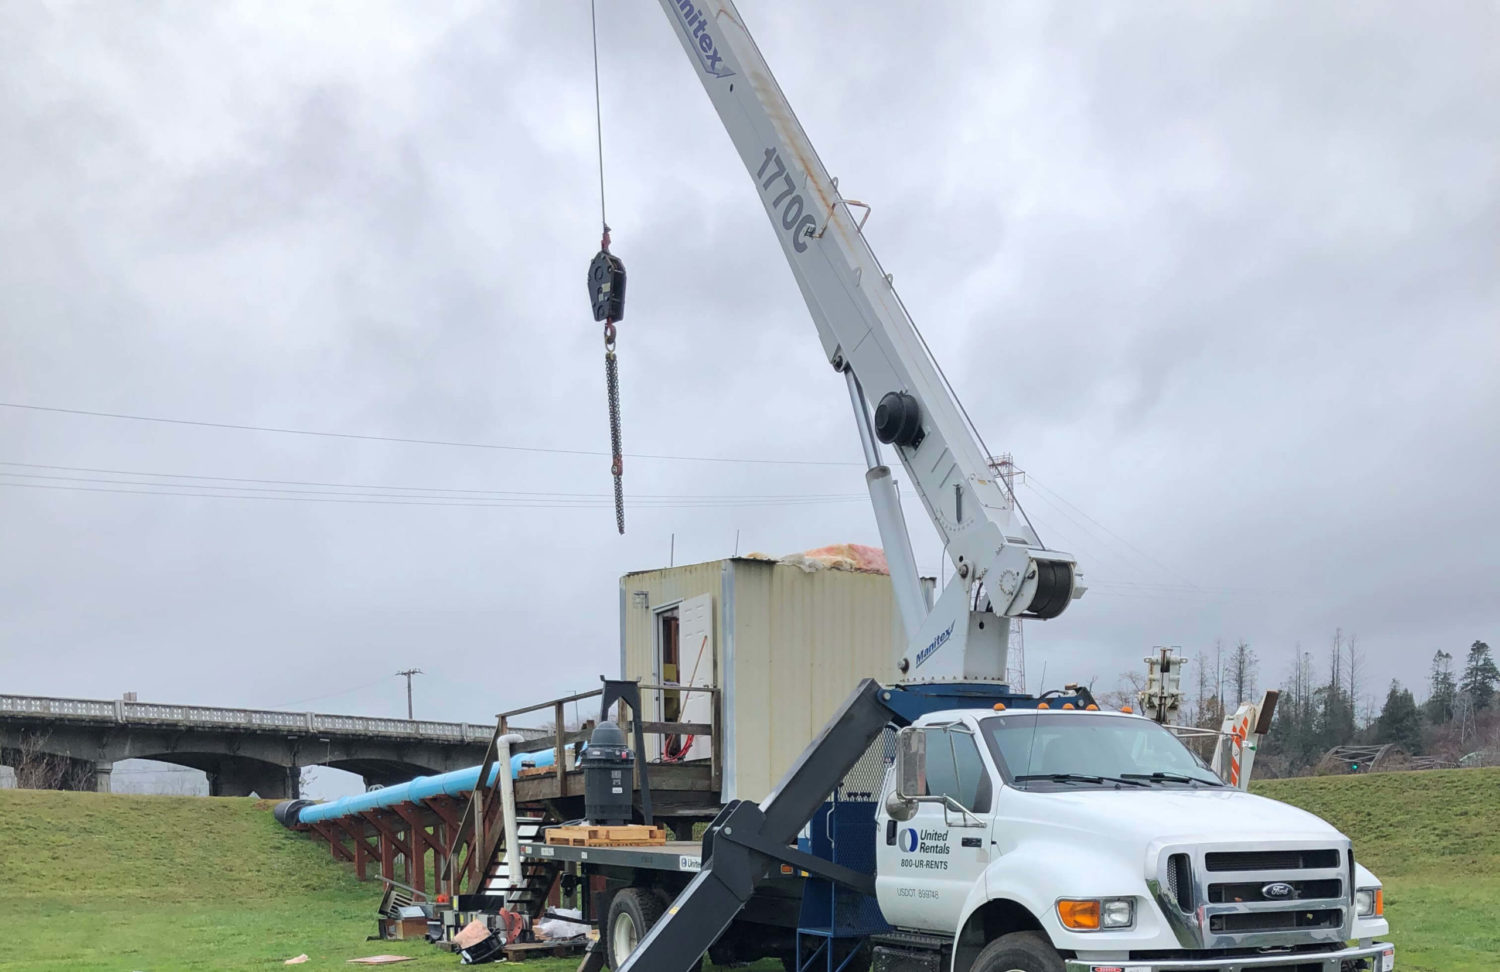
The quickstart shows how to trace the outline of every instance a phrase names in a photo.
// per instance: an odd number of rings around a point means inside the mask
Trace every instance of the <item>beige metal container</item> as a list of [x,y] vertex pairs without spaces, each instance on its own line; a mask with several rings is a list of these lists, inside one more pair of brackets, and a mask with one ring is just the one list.
[[[893,681],[900,634],[888,575],[835,569],[812,570],[758,559],[736,558],[624,575],[620,590],[622,676],[646,682],[719,687],[718,714],[708,693],[648,692],[643,704],[647,721],[714,722],[719,740],[692,740],[682,758],[707,759],[717,744],[722,765],[722,799],[763,799],[862,677]],[[661,758],[661,741],[647,741],[649,759]],[[667,744],[680,749],[688,740]]]

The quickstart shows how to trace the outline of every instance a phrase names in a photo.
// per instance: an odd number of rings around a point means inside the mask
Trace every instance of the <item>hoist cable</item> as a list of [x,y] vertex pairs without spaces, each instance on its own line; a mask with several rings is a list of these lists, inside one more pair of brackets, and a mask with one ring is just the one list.
[[608,230],[605,201],[604,161],[602,146],[602,101],[600,92],[599,63],[597,40],[596,0],[591,0],[591,25],[593,52],[594,83],[596,98],[596,137],[600,191],[601,222],[606,237]]
[[[605,302],[604,307],[614,307],[602,314],[605,355],[606,385],[611,441],[613,490],[618,533],[625,533],[623,483],[623,461],[617,357],[615,351],[617,332],[615,325],[623,310],[624,269],[621,263],[609,254],[610,228],[607,222],[604,163],[602,143],[602,102],[597,34],[597,0],[591,0],[590,7],[594,83],[596,99],[596,140],[600,194],[601,226],[601,252],[595,263],[603,259],[605,273],[613,279],[607,286],[617,299]],[[596,303],[596,320],[600,317],[600,308]]]

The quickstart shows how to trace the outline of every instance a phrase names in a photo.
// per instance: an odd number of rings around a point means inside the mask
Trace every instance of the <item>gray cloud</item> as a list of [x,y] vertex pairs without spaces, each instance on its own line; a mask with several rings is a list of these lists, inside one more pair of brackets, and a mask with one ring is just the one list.
[[[1359,632],[1372,695],[1388,677],[1419,681],[1432,650],[1494,637],[1497,437],[1497,76],[1492,5],[1343,5],[899,5],[754,9],[744,11],[809,133],[848,194],[874,204],[869,235],[992,448],[1012,450],[1037,483],[1021,493],[1045,538],[1080,554],[1096,587],[1062,620],[1027,632],[1033,679],[1114,678],[1153,644],[1249,638],[1277,676],[1296,642],[1319,651],[1336,625]],[[587,10],[579,5],[326,5],[289,9],[13,5],[0,12],[0,373],[7,401],[219,421],[581,449],[607,449],[599,338],[584,305],[582,272],[599,236]],[[621,540],[608,509],[453,509],[72,492],[0,486],[0,680],[13,691],[399,712],[398,666],[421,664],[420,708],[478,721],[505,707],[587,686],[616,663],[616,577],[665,562],[673,533],[679,562],[753,549],[781,552],[876,535],[864,503],[634,510]],[[822,360],[797,292],[722,129],[653,4],[603,5],[605,137],[611,224],[632,278],[621,342],[626,443],[631,452],[859,460],[843,389]],[[0,409],[0,460],[127,470],[316,481],[606,494],[607,460],[176,427]],[[628,494],[860,494],[859,468],[630,461]],[[915,504],[909,510],[923,567],[936,571],[940,553]]]

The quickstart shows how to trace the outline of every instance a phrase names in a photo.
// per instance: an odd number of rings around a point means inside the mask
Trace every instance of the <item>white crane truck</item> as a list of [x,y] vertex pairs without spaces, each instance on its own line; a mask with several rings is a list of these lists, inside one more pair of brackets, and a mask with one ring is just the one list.
[[[1011,618],[1053,619],[1085,591],[1073,557],[1044,547],[1013,502],[861,231],[869,207],[846,197],[826,171],[730,0],[659,0],[753,181],[811,313],[828,360],[846,380],[869,471],[867,481],[907,642],[895,684],[862,683],[765,801],[728,803],[695,848],[574,850],[523,847],[523,853],[591,861],[616,881],[602,936],[618,972],[686,972],[718,943],[738,942],[732,958],[778,953],[790,969],[860,967],[891,972],[1390,972],[1394,966],[1379,880],[1355,861],[1350,840],[1314,815],[1227,785],[1161,725],[1128,711],[1103,711],[1079,688],[1032,698],[1005,685]],[[933,604],[924,596],[882,443],[894,451],[945,545],[954,576]],[[769,901],[794,899],[800,882],[803,917],[795,949],[768,931]],[[857,792],[848,775],[862,763],[883,774]],[[825,920],[809,921],[809,901],[831,891]],[[825,940],[808,955],[800,941],[810,935]]]

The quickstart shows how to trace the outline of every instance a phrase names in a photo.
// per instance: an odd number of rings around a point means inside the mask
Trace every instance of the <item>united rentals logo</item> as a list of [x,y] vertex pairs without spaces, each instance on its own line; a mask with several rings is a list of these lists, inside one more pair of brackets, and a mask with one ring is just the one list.
[[913,853],[917,848],[919,841],[918,834],[916,830],[912,828],[906,828],[901,831],[900,835],[899,846],[901,851],[907,853]]
[[954,623],[950,623],[947,629],[937,635],[929,645],[916,655],[914,668],[919,667],[939,648],[949,640],[953,631]]
[[722,63],[722,56],[718,50],[716,42],[708,30],[709,14],[700,6],[695,6],[692,0],[673,0],[673,5],[683,29],[695,51],[705,72],[717,78],[731,77],[735,73]]

